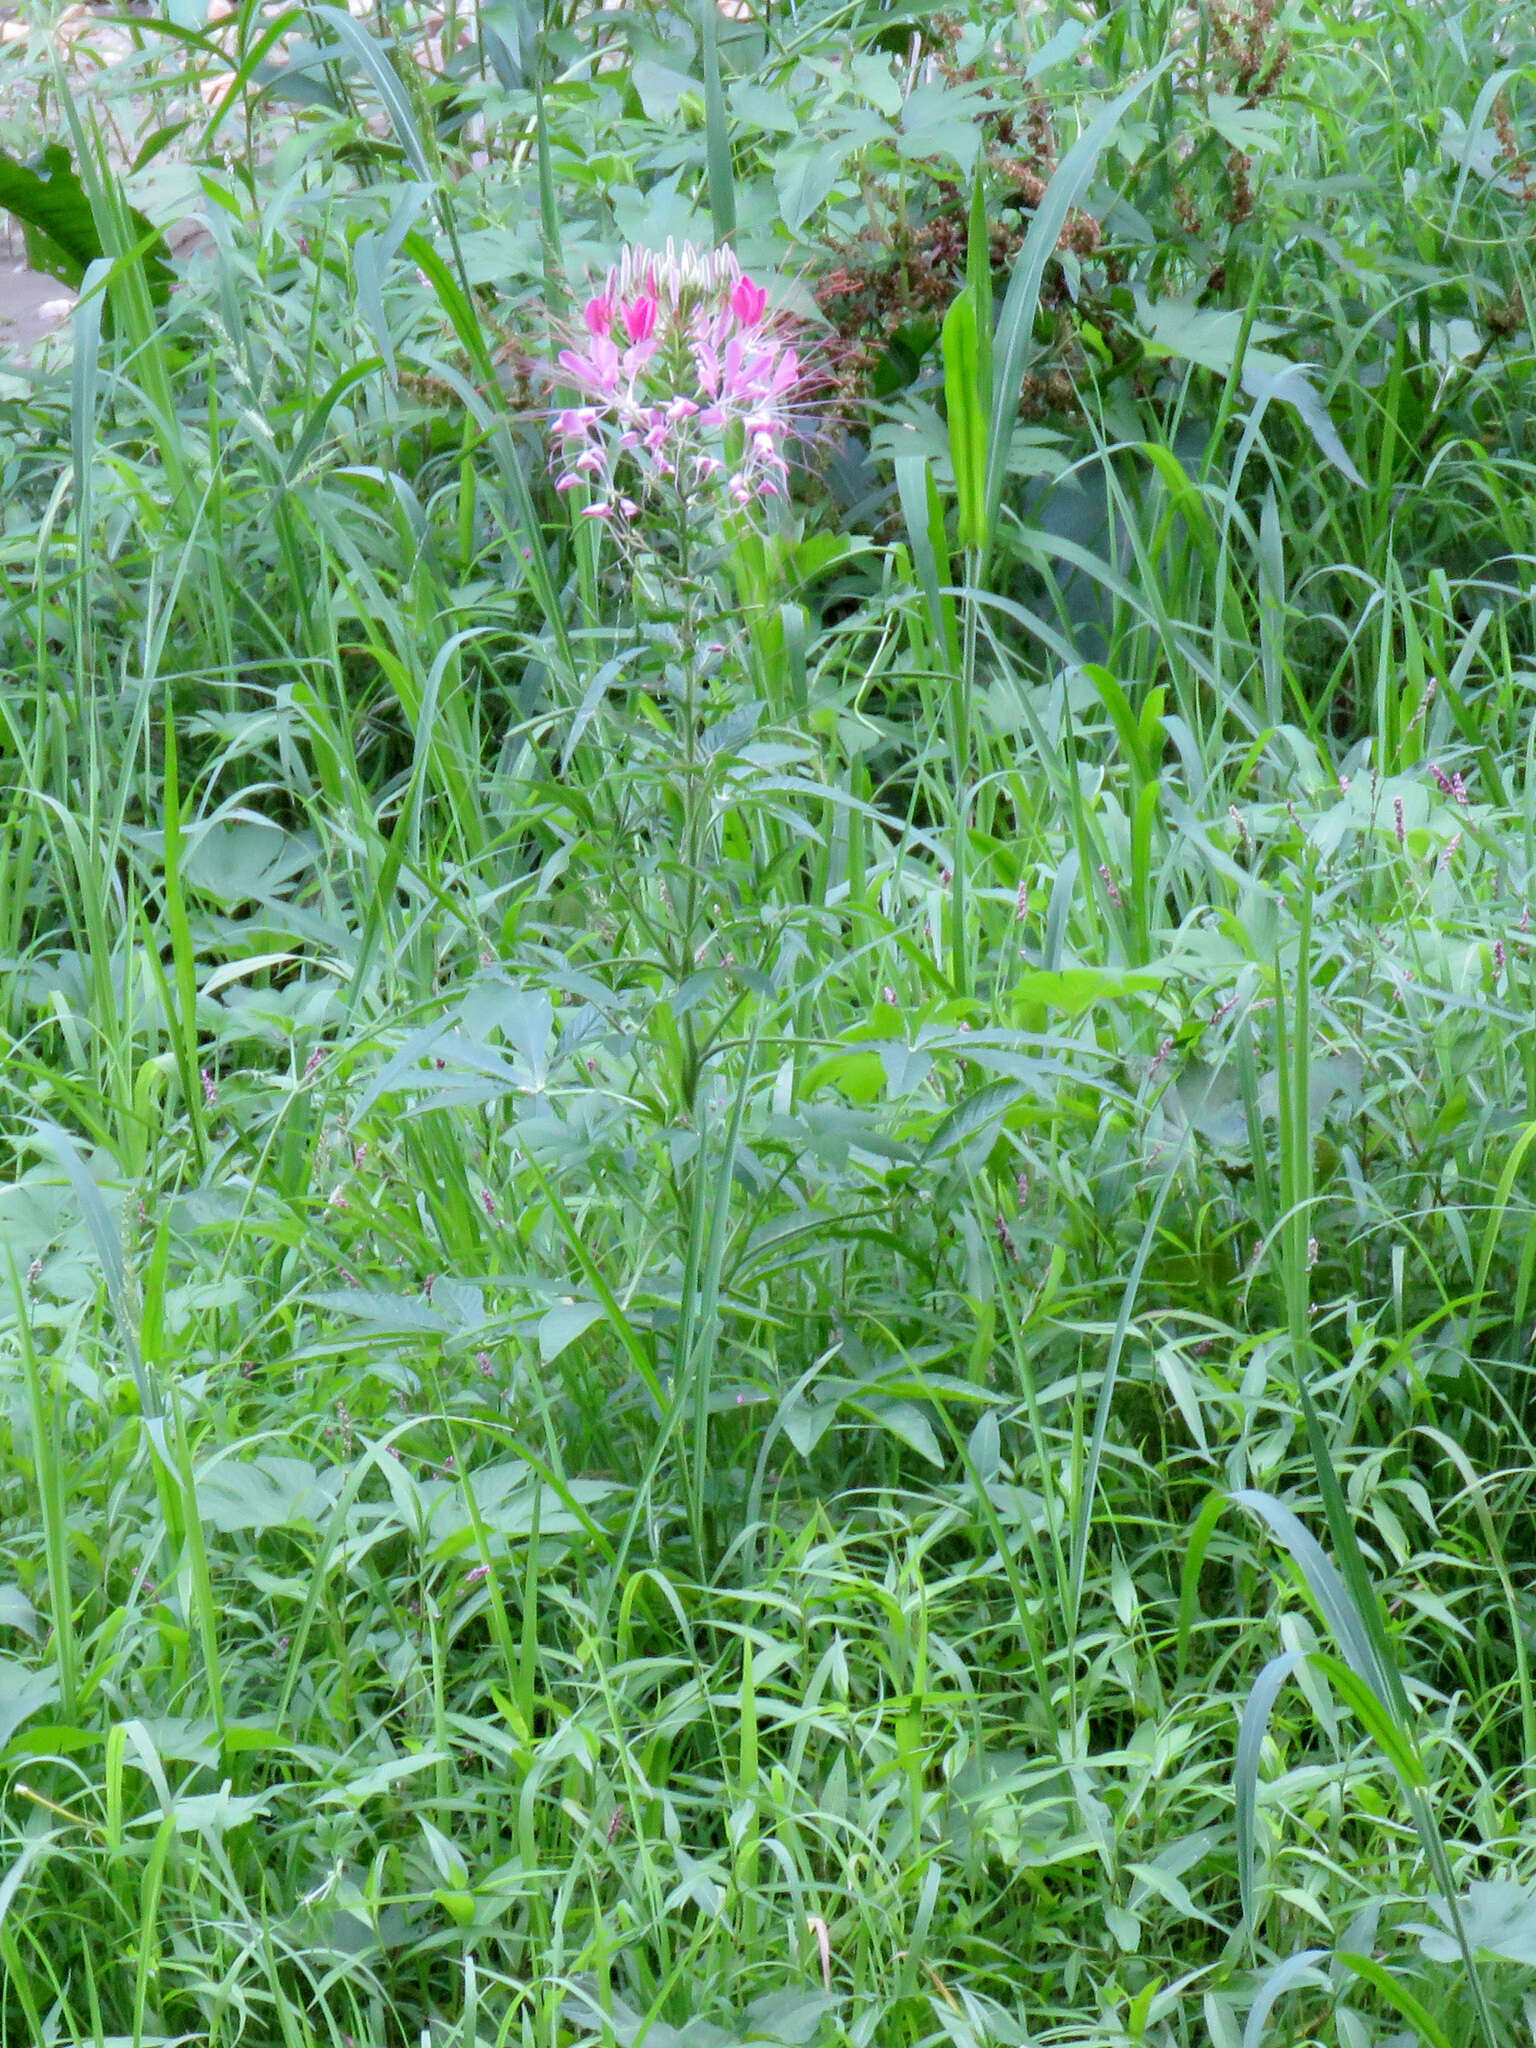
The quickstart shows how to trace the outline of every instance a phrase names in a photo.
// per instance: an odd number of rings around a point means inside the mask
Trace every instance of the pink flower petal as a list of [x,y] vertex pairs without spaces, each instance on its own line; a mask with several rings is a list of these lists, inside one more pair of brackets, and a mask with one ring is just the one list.
[[601,415],[597,407],[581,407],[562,410],[557,414],[554,422],[556,431],[565,438],[586,437]]
[[614,343],[605,336],[594,337],[590,351],[585,356],[573,350],[562,351],[558,358],[558,367],[567,373],[573,382],[606,396],[616,390],[619,374],[619,353]]
[[621,316],[624,327],[631,341],[638,343],[649,339],[654,332],[658,310],[656,298],[652,292],[648,292],[623,306]]
[[743,274],[738,280],[730,295],[730,306],[739,321],[746,326],[756,326],[761,319],[766,306],[766,291]]

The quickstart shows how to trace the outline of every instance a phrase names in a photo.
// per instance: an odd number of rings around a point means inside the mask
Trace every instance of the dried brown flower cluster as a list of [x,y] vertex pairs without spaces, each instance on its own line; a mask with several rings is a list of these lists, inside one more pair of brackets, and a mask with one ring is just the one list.
[[[967,225],[962,197],[953,185],[940,186],[943,208],[923,222],[898,224],[884,234],[872,230],[838,250],[840,261],[819,280],[814,295],[835,331],[831,349],[835,379],[848,391],[871,369],[889,335],[915,316],[941,317],[963,280],[967,246]],[[997,220],[990,226],[990,252],[993,268],[1003,267],[1022,243],[1023,227]]]
[[[839,262],[821,280],[814,293],[834,332],[829,350],[834,384],[846,404],[854,400],[892,333],[916,316],[941,317],[964,278],[968,237],[965,197],[953,182],[937,182],[938,208],[925,220],[873,227],[838,251]],[[990,260],[993,271],[1004,270],[1023,243],[1029,214],[1040,205],[1058,162],[1058,146],[1048,106],[1042,94],[1019,80],[1017,100],[1008,105],[999,92],[1017,67],[1001,57],[997,79],[983,78],[975,64],[960,66],[951,60],[960,25],[942,14],[929,23],[928,32],[936,41],[935,65],[949,82],[978,85],[992,104],[983,116],[985,159],[1002,184],[1001,215],[989,224]],[[1103,228],[1091,214],[1075,208],[1058,238],[1057,248],[1085,260],[1099,252]],[[1058,274],[1048,278],[1042,297],[1047,305],[1060,301],[1065,289]]]
[[1505,176],[1516,189],[1517,196],[1527,203],[1536,203],[1536,177],[1530,157],[1521,150],[1516,135],[1506,95],[1501,91],[1494,100],[1492,118],[1500,146],[1498,161]]
[[1081,413],[1082,407],[1077,387],[1070,369],[1062,364],[1042,376],[1033,372],[1027,373],[1021,381],[1020,416],[1027,420],[1073,416]]
[[1291,55],[1289,37],[1275,35],[1276,0],[1206,0],[1214,56],[1236,92],[1254,103],[1273,94],[1279,87]]
[[1515,286],[1505,302],[1488,314],[1487,323],[1491,332],[1500,339],[1508,339],[1527,323],[1527,313],[1524,298],[1519,286]]

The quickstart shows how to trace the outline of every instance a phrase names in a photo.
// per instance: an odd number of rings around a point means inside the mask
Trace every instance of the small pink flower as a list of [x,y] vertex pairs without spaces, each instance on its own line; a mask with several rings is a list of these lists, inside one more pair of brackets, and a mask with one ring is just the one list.
[[573,381],[584,388],[609,396],[617,389],[620,372],[619,351],[611,339],[601,336],[594,338],[590,351],[585,356],[572,350],[562,351],[558,359],[558,367],[569,374]]
[[625,305],[622,310],[623,325],[631,341],[637,343],[649,340],[654,331],[657,317],[657,302],[653,294],[647,293]]
[[588,300],[584,309],[584,320],[589,333],[595,337],[608,337],[611,328],[613,315],[612,304],[606,295],[596,295]]
[[700,388],[712,399],[718,396],[722,371],[720,361],[714,349],[706,342],[702,340],[696,343],[694,352],[696,373]]
[[583,508],[582,516],[586,517],[606,520],[612,517],[613,508],[609,503],[600,502]]
[[738,280],[730,296],[730,305],[738,320],[745,326],[755,326],[760,321],[766,306],[766,291],[757,285],[744,274]]
[[602,415],[599,408],[588,406],[561,410],[556,416],[555,429],[564,438],[586,437]]

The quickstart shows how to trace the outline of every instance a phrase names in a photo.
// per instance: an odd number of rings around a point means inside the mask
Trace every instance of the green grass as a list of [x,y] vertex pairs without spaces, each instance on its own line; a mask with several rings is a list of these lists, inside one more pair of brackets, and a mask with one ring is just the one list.
[[[917,2048],[1514,2045],[1536,2012],[1536,1688],[1532,1688],[1536,1109],[1529,232],[1536,42],[1518,9],[1170,9],[1129,0],[1010,16],[777,3],[743,21],[684,8],[486,10],[462,41],[410,13],[128,17],[102,65],[51,40],[47,9],[0,51],[0,146],[68,145],[102,250],[71,331],[0,378],[0,2042],[366,2048]],[[675,603],[633,577],[553,489],[525,358],[547,348],[547,311],[632,244],[727,229],[841,363],[847,394],[769,538],[701,557]],[[162,305],[131,208],[159,227],[194,200],[207,227]]]

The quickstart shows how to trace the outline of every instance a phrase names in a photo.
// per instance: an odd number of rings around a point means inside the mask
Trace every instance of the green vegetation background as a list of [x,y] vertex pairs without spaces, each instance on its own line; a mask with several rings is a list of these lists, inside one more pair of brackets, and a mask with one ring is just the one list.
[[[36,6],[0,39],[0,197],[81,301],[59,336],[0,380],[0,2042],[277,2048],[636,2048],[1515,2044],[1529,2039],[1536,1973],[1532,1272],[1536,1267],[1531,236],[1536,189],[1536,22],[1492,0],[914,7],[858,0],[377,12],[175,1],[116,22]],[[624,244],[730,243],[815,339],[832,381],[787,515],[695,565],[708,644],[552,490],[530,358]]]

